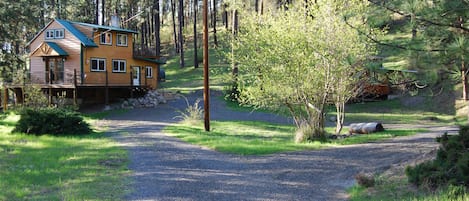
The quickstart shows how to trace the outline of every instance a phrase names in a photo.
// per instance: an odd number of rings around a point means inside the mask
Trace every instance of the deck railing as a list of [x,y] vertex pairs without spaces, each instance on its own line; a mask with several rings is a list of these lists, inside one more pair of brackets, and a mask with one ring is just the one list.
[[81,80],[80,72],[76,70],[67,70],[63,71],[28,71],[24,80],[25,84],[53,84],[72,85],[76,85],[82,83],[82,78]]
[[82,73],[77,70],[67,70],[65,71],[33,71],[27,72],[23,80],[16,80],[13,84],[37,84],[48,85],[52,84],[57,85],[90,86],[146,86],[150,85],[150,80],[146,76],[144,71],[140,71],[139,79],[134,81],[134,72],[132,71],[129,73],[115,73],[107,71],[87,72]]

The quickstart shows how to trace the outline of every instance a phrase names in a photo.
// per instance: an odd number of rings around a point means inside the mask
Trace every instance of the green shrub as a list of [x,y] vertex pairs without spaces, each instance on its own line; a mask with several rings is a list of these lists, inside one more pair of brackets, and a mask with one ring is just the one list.
[[24,108],[20,113],[20,119],[16,125],[13,132],[19,132],[28,134],[43,135],[41,134],[64,135],[69,135],[88,134],[92,131],[89,126],[78,113],[74,111],[57,108],[41,108],[37,109],[29,108]]
[[446,133],[441,137],[437,138],[437,141],[441,144],[435,160],[426,162],[419,164],[414,167],[407,167],[406,172],[409,182],[431,188],[443,187],[447,185],[462,186],[469,188],[469,127],[465,126],[460,128],[459,135],[449,135]]

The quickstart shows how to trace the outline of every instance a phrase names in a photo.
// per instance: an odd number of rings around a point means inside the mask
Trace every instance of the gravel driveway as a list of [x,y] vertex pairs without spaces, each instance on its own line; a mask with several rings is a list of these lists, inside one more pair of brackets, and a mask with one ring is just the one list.
[[[115,139],[129,150],[130,160],[129,168],[133,171],[133,191],[125,198],[129,200],[347,200],[345,189],[354,184],[354,175],[361,171],[381,171],[387,169],[392,165],[402,163],[413,159],[434,149],[437,145],[434,141],[434,137],[441,134],[445,131],[455,131],[456,127],[431,127],[432,132],[394,139],[383,142],[348,146],[318,150],[282,153],[263,156],[242,156],[219,153],[199,146],[188,144],[172,137],[168,137],[161,131],[165,126],[177,122],[173,117],[177,115],[175,108],[183,109],[186,105],[183,99],[168,102],[154,109],[136,109],[123,114],[112,116],[101,122],[109,127],[109,131]],[[211,99],[211,120],[256,120],[280,123],[291,123],[291,120],[275,115],[257,112],[240,112],[227,109],[222,100],[215,93]],[[193,101],[196,97],[201,97],[200,92],[190,95],[189,99]],[[383,125],[387,128],[398,127],[403,125]]]

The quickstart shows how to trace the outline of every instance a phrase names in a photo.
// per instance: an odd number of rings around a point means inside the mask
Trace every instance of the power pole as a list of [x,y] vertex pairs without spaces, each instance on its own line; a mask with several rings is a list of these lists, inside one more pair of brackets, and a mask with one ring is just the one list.
[[203,62],[204,68],[203,72],[204,76],[204,123],[205,131],[210,131],[210,122],[209,101],[209,71],[208,66],[209,68],[208,59],[208,0],[203,0]]

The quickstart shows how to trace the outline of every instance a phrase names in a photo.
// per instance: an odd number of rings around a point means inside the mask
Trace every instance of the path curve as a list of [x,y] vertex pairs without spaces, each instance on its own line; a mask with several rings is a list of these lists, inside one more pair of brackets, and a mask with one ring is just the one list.
[[[127,196],[127,200],[347,200],[346,189],[354,184],[354,175],[361,171],[381,171],[387,169],[392,165],[402,163],[413,159],[434,149],[438,146],[434,141],[435,137],[447,131],[456,132],[456,127],[431,127],[431,132],[388,140],[384,142],[347,146],[318,150],[282,153],[263,156],[242,156],[219,153],[196,145],[187,144],[178,139],[168,136],[161,132],[164,127],[177,122],[173,117],[178,115],[174,110],[186,108],[183,98],[169,102],[154,109],[135,109],[126,113],[109,117],[99,123],[109,127],[109,133],[129,151],[130,162],[129,167],[132,171],[133,186],[132,193]],[[291,122],[292,121],[280,116],[257,112],[240,112],[227,109],[223,101],[215,94],[211,99],[211,120],[261,120],[279,123]],[[189,96],[191,102],[200,97],[200,93],[196,93]],[[385,125],[385,127],[396,127],[400,125]]]

